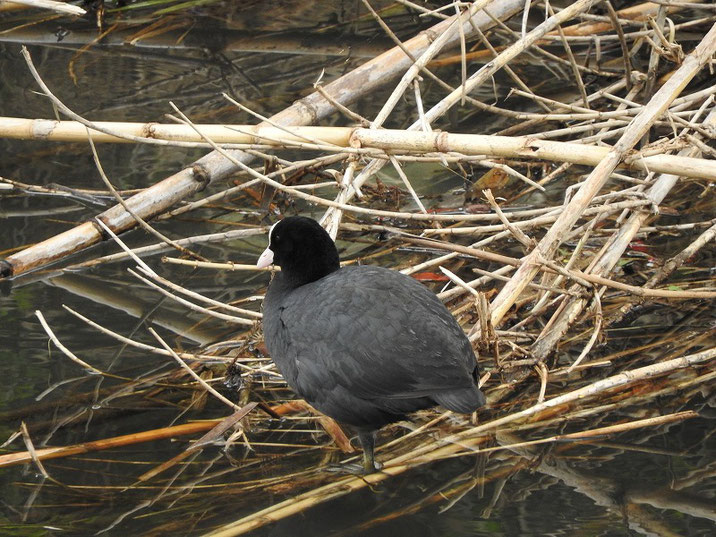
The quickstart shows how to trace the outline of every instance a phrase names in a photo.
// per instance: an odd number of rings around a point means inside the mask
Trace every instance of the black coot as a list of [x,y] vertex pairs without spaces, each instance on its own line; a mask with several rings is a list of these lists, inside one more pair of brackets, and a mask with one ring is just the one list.
[[340,422],[356,428],[364,451],[364,471],[369,472],[377,470],[374,460],[375,431],[386,424],[401,420],[407,413],[439,405],[456,412],[471,413],[486,402],[477,386],[478,370],[476,357],[462,329],[436,296],[419,282],[396,271],[374,266],[353,266],[340,268],[337,250],[331,238],[316,221],[303,217],[287,217],[273,226],[269,234],[269,245],[258,260],[258,266],[279,265],[281,270],[272,280],[265,297],[263,324],[265,342],[273,360],[292,389],[317,409]]

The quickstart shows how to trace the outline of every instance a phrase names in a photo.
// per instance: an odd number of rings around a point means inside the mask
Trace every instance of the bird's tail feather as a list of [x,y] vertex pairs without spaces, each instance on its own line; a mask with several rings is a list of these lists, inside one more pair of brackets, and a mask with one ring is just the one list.
[[472,413],[478,408],[486,404],[486,399],[483,393],[475,386],[463,389],[451,391],[433,395],[433,399],[440,405],[454,412],[463,413]]

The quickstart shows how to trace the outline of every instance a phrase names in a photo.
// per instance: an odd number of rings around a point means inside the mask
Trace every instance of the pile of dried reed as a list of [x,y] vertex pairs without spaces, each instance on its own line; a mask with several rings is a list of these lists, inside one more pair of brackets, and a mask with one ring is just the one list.
[[[199,125],[174,106],[176,125],[99,123],[78,116],[51,93],[25,50],[26,61],[43,92],[70,121],[0,118],[0,136],[209,147],[213,151],[169,178],[123,198],[101,172],[118,204],[83,225],[8,256],[2,263],[3,276],[16,278],[103,240],[115,240],[125,252],[67,267],[74,270],[131,257],[137,263],[131,274],[148,287],[186,307],[236,327],[230,343],[176,353],[153,329],[157,345],[142,344],[67,308],[80,321],[142,352],[174,357],[181,370],[147,379],[118,378],[124,397],[136,397],[151,384],[159,392],[180,387],[217,398],[234,411],[230,417],[61,448],[34,449],[26,430],[27,452],[0,456],[0,466],[61,457],[143,441],[208,431],[206,436],[170,461],[138,478],[144,484],[233,430],[228,442],[242,442],[248,447],[240,481],[225,486],[236,496],[281,490],[289,499],[252,513],[210,535],[237,535],[439,459],[495,454],[480,468],[426,497],[418,506],[459,497],[490,479],[501,479],[540,445],[561,442],[559,450],[628,431],[646,439],[654,428],[697,416],[694,400],[713,384],[715,351],[710,326],[697,330],[675,325],[671,330],[634,337],[627,348],[608,347],[639,314],[673,308],[703,319],[713,307],[713,277],[698,256],[716,234],[712,195],[716,171],[712,142],[716,132],[716,86],[713,77],[716,30],[714,5],[665,1],[638,3],[616,12],[608,1],[578,0],[561,9],[537,1],[529,9],[543,18],[531,31],[508,26],[530,2],[484,0],[461,6],[456,15],[426,14],[441,19],[435,26],[328,84],[317,83],[314,92],[269,119],[256,115],[260,125]],[[248,192],[259,192],[254,205],[285,213],[297,203],[322,213],[322,224],[343,243],[381,236],[348,261],[387,264],[419,278],[445,284],[439,295],[469,333],[487,372],[482,380],[491,408],[474,421],[431,410],[416,415],[417,428],[379,446],[385,470],[364,478],[331,476],[310,465],[300,472],[261,477],[267,448],[288,458],[308,453],[329,458],[352,449],[340,428],[294,399],[262,351],[256,297],[244,304],[225,304],[162,277],[152,267],[148,256],[171,248],[177,252],[162,261],[201,270],[256,270],[243,264],[210,262],[190,249],[198,243],[263,235],[268,228],[259,221],[238,231],[172,240],[152,228],[151,218],[169,219]],[[466,177],[483,168],[461,196],[431,196],[428,182],[410,175],[436,165]],[[560,101],[544,97],[523,76],[525,57],[551,71],[568,90]],[[458,106],[508,125],[496,132],[483,120],[483,131],[451,132],[444,117]],[[397,76],[402,77],[372,120],[351,105]],[[472,96],[500,73],[508,80],[517,99],[491,104]],[[158,244],[132,250],[116,235],[137,225],[159,239]],[[261,443],[268,416],[284,418],[281,427],[301,441]],[[38,316],[55,345],[88,372],[117,378],[66,348],[38,311]],[[414,104],[413,123],[402,129],[384,129],[400,99]],[[244,385],[238,405],[217,390],[215,382],[226,369]],[[588,479],[574,469],[537,463],[538,469],[587,489]],[[664,254],[647,242],[664,234],[680,236],[683,245]],[[653,494],[635,487],[621,493],[632,504],[656,502]],[[333,112],[344,114],[354,127],[318,127],[322,119]],[[687,211],[694,216],[673,224],[659,222],[660,215]],[[240,182],[231,188],[215,190],[220,180],[239,172]],[[435,69],[456,64],[453,80],[440,78]],[[594,501],[614,507],[614,498],[592,489]],[[16,193],[41,188],[3,179]],[[175,495],[199,485],[201,477],[165,494]],[[675,505],[679,500],[665,494],[658,502]],[[679,507],[698,514],[704,506]],[[289,149],[293,159],[276,157]],[[688,30],[689,42],[678,40]]]

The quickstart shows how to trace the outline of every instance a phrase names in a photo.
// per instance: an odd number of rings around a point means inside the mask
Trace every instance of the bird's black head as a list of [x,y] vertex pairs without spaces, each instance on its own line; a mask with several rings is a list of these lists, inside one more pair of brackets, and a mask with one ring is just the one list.
[[274,225],[269,234],[269,245],[256,263],[260,268],[273,263],[281,267],[283,278],[294,286],[298,286],[315,281],[340,268],[339,257],[335,244],[328,234],[315,220],[304,217],[293,216],[285,218]]

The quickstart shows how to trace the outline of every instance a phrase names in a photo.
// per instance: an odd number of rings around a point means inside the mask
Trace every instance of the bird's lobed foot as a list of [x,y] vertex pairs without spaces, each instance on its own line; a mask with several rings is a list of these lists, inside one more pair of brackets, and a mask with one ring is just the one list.
[[383,467],[382,463],[376,461],[372,467],[357,463],[351,463],[333,464],[325,467],[325,471],[332,473],[348,475],[359,475],[357,476],[368,475],[380,471]]

